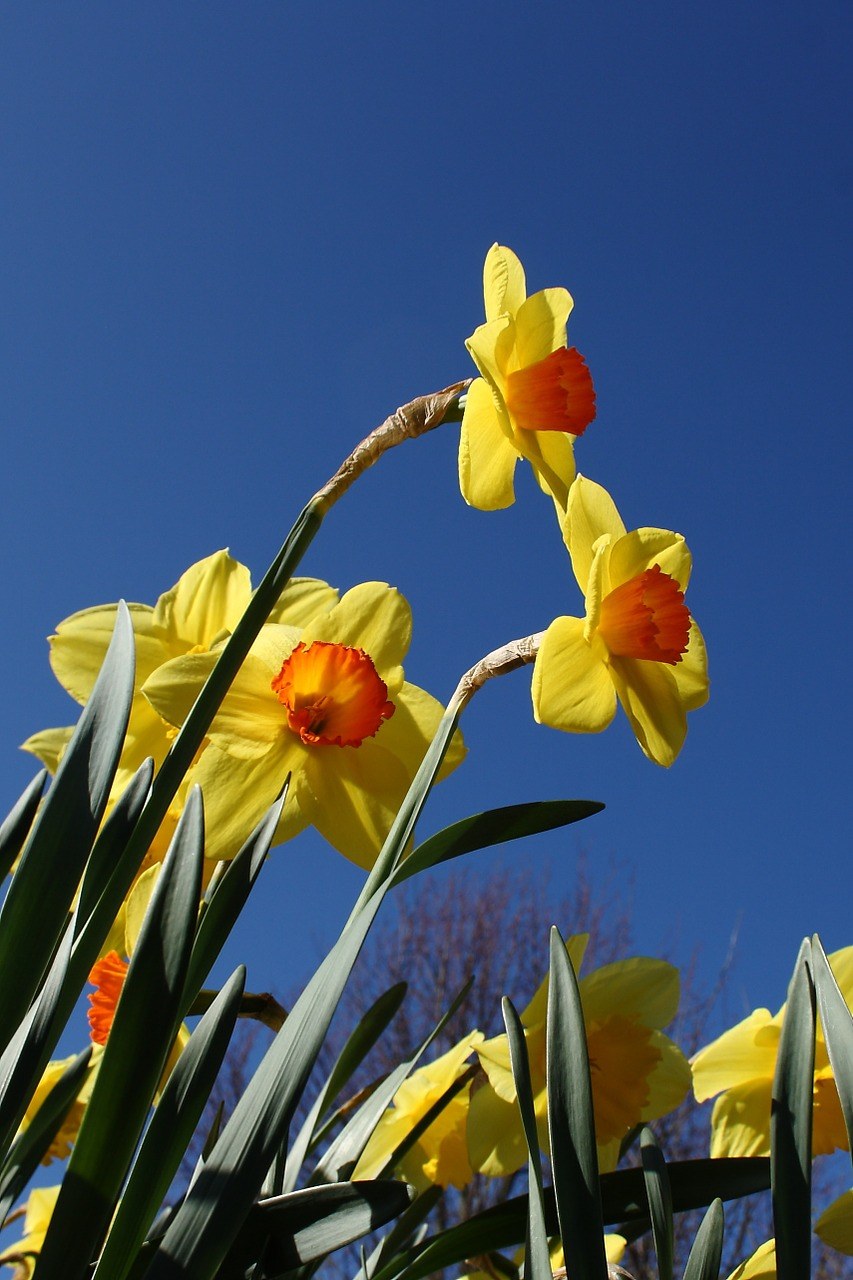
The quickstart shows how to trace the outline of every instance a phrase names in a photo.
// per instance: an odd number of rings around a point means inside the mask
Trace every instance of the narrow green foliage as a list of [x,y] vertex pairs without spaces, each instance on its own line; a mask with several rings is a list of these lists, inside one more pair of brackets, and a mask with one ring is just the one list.
[[48,775],[47,770],[42,770],[27,787],[0,826],[0,879],[4,879],[11,869],[29,833],[39,805]]
[[605,807],[601,802],[580,800],[525,803],[489,810],[457,822],[424,841],[405,859],[394,876],[393,883],[398,884],[419,872],[468,853],[520,838],[560,828],[600,812]]
[[85,1077],[91,1055],[91,1049],[86,1049],[70,1063],[48,1094],[27,1128],[17,1137],[0,1169],[0,1223],[4,1220],[15,1201],[25,1188],[62,1126],[69,1109],[79,1092]]
[[105,809],[126,732],[134,684],[134,646],[132,624],[123,602],[117,611],[114,633],[90,698],[84,708],[43,805],[31,829],[0,914],[0,1044],[7,1044],[36,994],[65,927],[68,914]]
[[555,1195],[566,1268],[574,1280],[606,1280],[607,1275],[589,1063],[584,1020],[577,980],[558,929],[551,931],[546,1058],[549,1132]]
[[98,835],[87,863],[80,891],[75,934],[79,935],[96,920],[100,919],[104,924],[111,925],[138,870],[138,863],[127,864],[123,856],[128,839],[139,818],[149,793],[154,773],[154,761],[149,758],[142,763],[118,799]]
[[180,1022],[183,995],[200,891],[203,854],[203,819],[200,793],[195,789],[188,799],[150,901],[130,964],[91,1096],[52,1217],[39,1262],[39,1280],[83,1280],[109,1222]]
[[397,1220],[392,1228],[383,1238],[367,1260],[367,1272],[370,1277],[390,1259],[413,1243],[425,1229],[424,1221],[443,1196],[443,1187],[430,1186],[418,1196]]
[[136,1157],[95,1273],[110,1280],[124,1280],[178,1168],[204,1108],[225,1056],[236,1021],[245,980],[245,970],[241,965],[225,985],[192,1034],[167,1082],[152,1116]]
[[816,934],[812,939],[812,961],[821,1021],[825,1040],[845,1121],[851,1153],[853,1153],[853,1017],[840,990],[819,938]]
[[802,945],[790,985],[773,1086],[771,1116],[771,1169],[773,1214],[776,1242],[777,1274],[780,1280],[806,1280],[810,1274],[811,1252],[811,1177],[813,1088],[816,1016],[815,993],[811,972],[811,945],[807,938]]
[[528,1151],[528,1176],[529,1186],[524,1273],[525,1280],[549,1280],[552,1275],[546,1226],[544,1192],[539,1151],[539,1143],[534,1106],[529,1060],[523,1026],[517,1012],[509,999],[505,996],[502,1001],[502,1012],[507,1033],[511,1067]]
[[718,1280],[722,1254],[724,1227],[724,1218],[722,1202],[716,1198],[709,1207],[698,1230],[686,1264],[683,1280]]
[[674,1249],[672,1201],[666,1162],[651,1130],[646,1126],[641,1133],[641,1155],[645,1186],[657,1259],[659,1280],[673,1280],[673,1253]]

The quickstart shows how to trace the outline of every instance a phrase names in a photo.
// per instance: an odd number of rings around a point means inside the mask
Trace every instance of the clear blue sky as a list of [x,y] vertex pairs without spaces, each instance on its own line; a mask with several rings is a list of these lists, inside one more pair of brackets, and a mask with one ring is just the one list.
[[[629,526],[652,524],[683,531],[695,555],[690,601],[710,645],[712,701],[693,717],[683,756],[668,773],[644,759],[622,718],[601,738],[572,738],[533,725],[526,673],[488,687],[466,715],[468,763],[436,793],[428,828],[495,804],[578,795],[606,800],[607,813],[572,831],[502,855],[558,864],[570,879],[580,843],[603,863],[614,855],[636,871],[638,948],[653,952],[677,930],[685,953],[698,942],[712,973],[739,918],[743,1005],[779,1004],[802,934],[818,928],[829,948],[853,943],[849,906],[849,491],[851,142],[849,74],[853,17],[847,3],[620,3],[222,4],[29,3],[6,8],[0,42],[0,380],[3,422],[3,734],[0,798],[9,805],[34,770],[16,745],[35,729],[68,722],[74,707],[50,675],[44,636],[70,611],[123,597],[152,603],[192,561],[226,544],[260,576],[298,509],[360,437],[401,402],[473,372],[462,341],[481,320],[481,259],[496,239],[520,253],[531,289],[566,284],[576,299],[569,337],[586,356],[597,383],[599,416],[577,449],[580,469],[610,488]],[[395,583],[413,602],[416,634],[406,673],[443,699],[481,653],[580,607],[549,505],[522,476],[516,508],[490,515],[466,509],[456,489],[457,428],[450,426],[384,460],[325,525],[303,568],[344,588],[371,577]],[[344,916],[362,875],[316,838],[281,848],[245,932],[251,986],[289,987]]]

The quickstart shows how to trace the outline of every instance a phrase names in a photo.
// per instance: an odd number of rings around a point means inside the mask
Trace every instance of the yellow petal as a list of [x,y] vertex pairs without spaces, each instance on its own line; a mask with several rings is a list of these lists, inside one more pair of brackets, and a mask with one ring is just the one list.
[[153,626],[186,650],[197,645],[208,647],[224,631],[232,631],[249,602],[251,591],[249,570],[223,549],[193,564],[182,574],[175,586],[160,596],[154,611]]
[[[250,653],[238,673],[211,725],[209,736],[220,748],[247,759],[265,753],[286,730],[286,715],[270,684],[270,667],[254,653]],[[144,693],[158,713],[174,725],[182,724],[218,656],[214,651],[178,658],[160,667],[146,683]]]
[[74,726],[42,730],[32,735],[21,745],[21,749],[33,754],[51,773],[55,773],[74,730]]
[[691,622],[688,647],[680,662],[671,668],[676,682],[679,696],[686,711],[692,711],[705,704],[709,695],[709,686],[706,649],[703,637],[695,622]]
[[580,980],[580,989],[585,1019],[589,1021],[598,1020],[613,1012],[634,1016],[643,1026],[661,1029],[675,1017],[679,1003],[680,981],[678,970],[668,962],[652,958],[637,957],[605,965]]
[[[250,760],[237,758],[219,750],[212,744],[206,748],[192,774],[193,779],[202,789],[205,818],[205,851],[207,859],[228,860],[234,857],[281,790],[288,768],[298,767],[304,753],[294,736],[290,757],[274,751]],[[272,844],[279,844],[293,837],[307,825],[307,820],[300,810],[296,798],[296,785],[292,783]]]
[[[515,325],[507,315],[478,326],[466,342],[466,347],[480,373],[496,394],[500,413],[506,414],[504,402],[505,381],[507,368],[513,362],[515,346]],[[509,430],[509,420],[507,415],[505,428]]]
[[412,624],[411,609],[404,596],[394,588],[383,582],[367,582],[352,588],[329,613],[316,618],[304,631],[302,638],[305,644],[318,640],[362,649],[371,659],[381,679],[387,684],[391,695],[403,680],[400,665],[407,652],[411,641]]
[[566,517],[562,524],[563,537],[569,550],[576,579],[582,591],[586,593],[593,561],[595,544],[602,535],[608,534],[612,544],[625,535],[626,530],[610,494],[601,486],[579,474],[575,479],[569,493]]
[[772,1078],[768,1077],[734,1087],[721,1094],[714,1105],[712,1116],[711,1156],[715,1158],[726,1156],[765,1156],[770,1154],[770,1118]]
[[515,433],[515,442],[520,452],[532,465],[537,482],[543,491],[554,499],[559,519],[566,510],[569,488],[575,476],[575,467],[572,437],[560,432],[540,432],[517,429]]
[[292,578],[268,617],[268,623],[282,623],[302,627],[306,625],[318,614],[326,613],[338,603],[340,592],[318,578]]
[[388,832],[411,779],[402,762],[371,738],[357,748],[321,747],[306,753],[305,767],[297,777],[297,802],[306,817],[334,847],[352,861],[366,869],[372,866]]
[[616,710],[616,694],[604,661],[601,643],[595,639],[591,645],[584,638],[584,621],[576,618],[562,617],[555,620],[547,630],[535,662],[532,685],[534,716],[537,721],[568,732],[600,732],[611,723]]
[[654,762],[666,767],[672,764],[679,753],[686,735],[686,712],[680,698],[677,684],[671,668],[661,663],[610,656],[609,670],[619,698],[642,750]]
[[757,1010],[700,1051],[693,1059],[693,1084],[697,1101],[702,1102],[726,1089],[747,1084],[756,1079],[772,1079],[775,1070],[779,1033],[778,1026],[772,1036],[758,1036],[760,1032],[774,1024],[769,1010],[762,1008]]
[[566,289],[557,287],[542,290],[527,298],[518,311],[516,317],[516,344],[518,367],[525,367],[543,359],[558,348],[566,345],[566,322],[573,305],[572,298]]
[[689,1062],[679,1047],[660,1031],[651,1031],[651,1042],[661,1056],[648,1078],[649,1096],[640,1118],[647,1123],[669,1114],[682,1104],[690,1091],[692,1075]]
[[815,1233],[829,1246],[847,1255],[853,1255],[853,1190],[845,1192],[828,1206],[815,1223]]
[[762,1244],[744,1263],[740,1264],[730,1276],[728,1280],[776,1280],[777,1273],[775,1247],[775,1240],[771,1240]]
[[488,1083],[472,1090],[469,1105],[467,1134],[469,1158],[472,1168],[491,1176],[504,1176],[513,1173],[527,1163],[527,1150],[517,1104],[501,1099]]
[[128,895],[125,906],[125,954],[130,956],[134,951],[146,912],[162,866],[158,863],[142,872]]
[[459,455],[459,474],[462,496],[469,505],[481,510],[498,510],[512,505],[515,499],[513,479],[518,453],[507,433],[507,426],[502,420],[489,384],[483,378],[475,380],[469,389],[461,429]]
[[[443,713],[443,707],[437,700],[417,686],[405,681],[394,697],[395,711],[392,717],[382,724],[380,734],[381,745],[390,751],[402,761],[411,777],[416,772],[437,729]],[[453,736],[438,776],[442,780],[462,762],[467,752],[461,734],[458,730]]]
[[483,275],[485,312],[487,320],[493,320],[504,312],[515,313],[526,298],[526,286],[524,270],[520,261],[513,251],[505,246],[494,244],[487,253]]
[[[522,1023],[528,1028],[545,1023],[547,1012],[547,1002],[549,983],[549,976],[547,972],[521,1016]],[[579,975],[584,956],[589,942],[589,933],[568,936],[565,943],[566,950],[576,975]]]
[[615,541],[612,547],[609,567],[611,590],[656,564],[679,584],[682,591],[686,589],[689,580],[692,562],[690,554],[682,535],[667,530],[652,528],[642,528],[632,531]]
[[[85,609],[72,615],[57,626],[56,633],[49,638],[51,666],[57,679],[78,703],[85,703],[91,693],[114,630],[117,606],[113,604]],[[133,625],[136,649],[136,685],[137,689],[156,667],[177,655],[166,641],[153,630],[153,611],[150,606],[131,603],[128,607]]]

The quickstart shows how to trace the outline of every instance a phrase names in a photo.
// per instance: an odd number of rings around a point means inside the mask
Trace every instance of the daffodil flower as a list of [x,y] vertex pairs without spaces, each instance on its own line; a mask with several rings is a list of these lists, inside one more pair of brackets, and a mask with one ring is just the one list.
[[532,690],[535,719],[544,724],[570,732],[601,732],[612,722],[619,699],[643,752],[656,763],[667,766],[678,756],[687,731],[686,713],[702,705],[708,697],[707,661],[703,639],[683,600],[691,569],[691,557],[681,534],[654,528],[641,528],[628,533],[610,496],[602,487],[579,475],[571,487],[567,512],[562,527],[576,579],[586,598],[586,618],[558,617],[544,633],[534,667]]
[[462,495],[469,504],[484,510],[502,509],[514,503],[514,470],[520,456],[530,462],[541,488],[552,496],[559,509],[565,509],[568,489],[574,475],[573,443],[595,417],[595,392],[585,361],[575,348],[567,348],[566,322],[574,302],[566,289],[550,287],[527,298],[524,270],[517,256],[508,248],[495,244],[488,252],[484,268],[484,295],[486,320],[465,343],[482,377],[475,380],[468,391],[461,429],[459,468]]
[[[100,1058],[100,1049],[94,1049],[85,1077],[76,1097],[72,1102],[60,1127],[41,1161],[44,1166],[56,1159],[63,1160],[69,1155],[77,1136],[86,1106],[90,1098]],[[76,1059],[74,1055],[67,1058],[49,1061],[20,1124],[19,1133],[23,1132],[29,1127],[48,1095],[67,1069]]]
[[[693,1079],[696,1098],[701,1102],[718,1095],[712,1114],[711,1156],[765,1156],[770,1154],[770,1122],[772,1089],[779,1044],[786,1008],[784,1004],[775,1016],[767,1009],[758,1009],[699,1052],[693,1060]],[[818,1023],[815,1050],[812,1147],[813,1155],[828,1154],[838,1148],[848,1150],[848,1137],[822,1030]],[[853,1003],[853,947],[847,947],[829,956],[830,964],[848,1004]]]
[[0,1253],[0,1265],[11,1266],[15,1268],[13,1280],[30,1280],[34,1272],[37,1258],[41,1249],[61,1187],[55,1186],[34,1188],[30,1193],[27,1201],[24,1219],[24,1237],[14,1245]]
[[776,1261],[775,1240],[769,1240],[758,1247],[752,1255],[732,1272],[727,1280],[776,1280],[777,1272]]
[[[462,1074],[474,1048],[484,1039],[476,1030],[435,1061],[413,1072],[396,1093],[392,1107],[382,1116],[359,1161],[353,1175],[355,1179],[374,1179],[395,1150],[420,1120]],[[467,1155],[466,1128],[470,1083],[463,1085],[398,1164],[398,1173],[422,1192],[430,1185],[463,1188],[474,1175]]]
[[[690,1088],[690,1066],[681,1051],[661,1030],[676,1014],[679,996],[678,970],[666,962],[650,958],[633,958],[604,966],[579,980],[590,1061],[594,1117],[599,1164],[603,1171],[615,1168],[622,1139],[638,1123],[651,1121],[676,1109]],[[506,1176],[521,1167],[528,1155],[517,1105],[507,1038],[503,1034],[480,1045],[476,1050],[488,1082],[471,1094],[468,1130],[469,1154],[474,1167],[491,1176]],[[537,1127],[542,1148],[548,1149],[546,1069],[546,1021],[548,980],[547,976],[521,1016],[529,1058]],[[567,950],[575,970],[579,970],[587,940],[585,935],[567,940]]]
[[[385,583],[365,583],[347,592],[336,606],[302,627],[273,622],[264,626],[209,729],[210,747],[204,752],[194,778],[202,786],[209,829],[228,832],[229,823],[243,824],[249,807],[256,818],[272,802],[289,773],[292,779],[286,809],[291,811],[289,835],[304,824],[313,824],[336,849],[363,867],[371,867],[442,716],[442,707],[433,697],[404,680],[402,663],[411,639],[411,612],[403,596]],[[183,721],[214,662],[215,652],[184,656],[158,668],[143,687],[156,712],[177,726]],[[465,750],[457,734],[445,760],[442,777],[459,763]]]
[[824,1243],[844,1254],[853,1256],[853,1190],[848,1190],[830,1204],[820,1216],[815,1224],[815,1232]]

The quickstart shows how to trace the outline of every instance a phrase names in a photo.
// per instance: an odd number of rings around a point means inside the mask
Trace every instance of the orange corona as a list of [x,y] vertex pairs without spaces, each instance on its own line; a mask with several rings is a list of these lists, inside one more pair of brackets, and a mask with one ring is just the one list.
[[574,348],[561,347],[541,360],[510,373],[506,381],[506,405],[517,426],[525,430],[565,432],[578,437],[595,418],[595,393],[592,378],[583,356]]
[[360,746],[364,739],[375,735],[384,721],[393,715],[395,706],[387,697],[387,687],[378,674],[372,660],[363,650],[333,643],[317,641],[310,644],[298,643],[270,685],[286,709],[288,726],[307,746]]
[[602,600],[598,629],[612,655],[660,662],[674,665],[681,661],[688,645],[691,618],[678,583],[656,564],[613,590]]
[[96,986],[96,990],[87,996],[91,1006],[88,1012],[91,1039],[96,1043],[105,1044],[107,1040],[113,1021],[117,1004],[122,991],[129,963],[121,958],[115,950],[107,953],[92,969],[88,980]]

